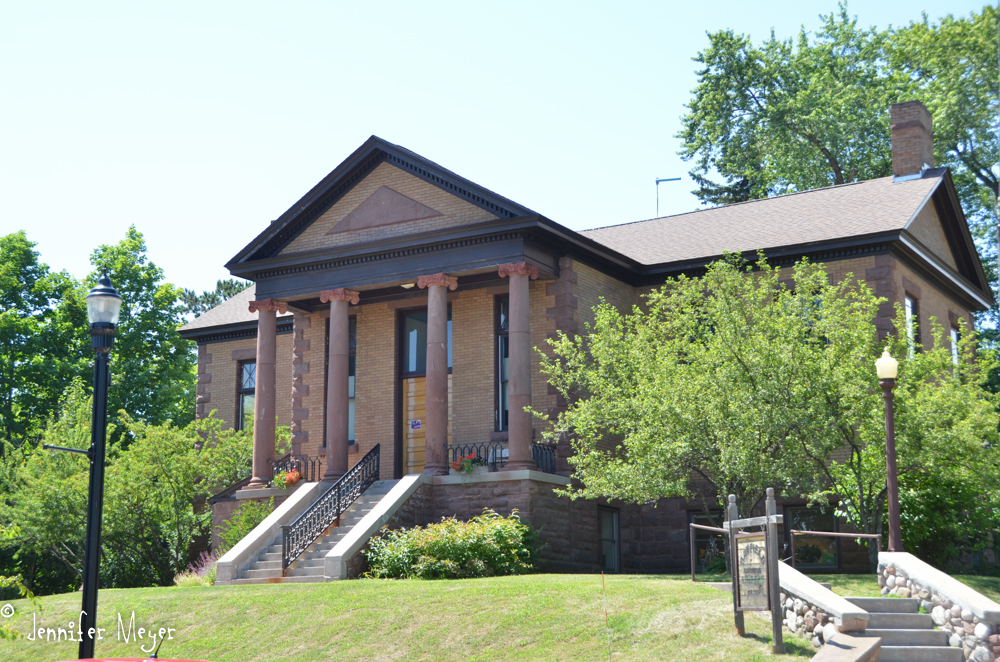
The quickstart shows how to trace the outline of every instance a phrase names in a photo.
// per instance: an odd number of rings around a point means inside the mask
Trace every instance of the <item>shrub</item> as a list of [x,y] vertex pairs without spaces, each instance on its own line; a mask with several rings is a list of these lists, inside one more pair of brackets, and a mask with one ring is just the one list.
[[224,522],[222,531],[220,533],[223,543],[220,547],[220,552],[230,549],[248,534],[270,514],[274,507],[274,501],[272,496],[267,502],[245,501],[239,510],[234,513],[228,521]]
[[443,517],[440,523],[410,529],[384,530],[376,537],[372,539],[364,553],[371,568],[365,576],[372,578],[399,578],[450,579],[524,574],[532,571],[537,557],[537,534],[519,516],[516,510],[508,517],[503,517],[489,509],[484,509],[483,514],[465,522]]
[[215,582],[216,574],[217,552],[212,552],[202,551],[197,560],[190,564],[187,569],[174,577],[174,583],[178,586],[184,587],[201,586],[212,586]]

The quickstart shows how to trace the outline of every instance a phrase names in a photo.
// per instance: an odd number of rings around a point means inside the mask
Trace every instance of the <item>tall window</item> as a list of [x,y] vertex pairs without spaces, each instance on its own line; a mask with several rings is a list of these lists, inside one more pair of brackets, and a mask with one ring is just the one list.
[[908,294],[904,296],[904,311],[906,318],[906,331],[909,349],[909,356],[912,357],[916,347],[920,342],[919,329],[919,302]]
[[508,429],[509,409],[508,395],[509,375],[508,367],[509,361],[509,299],[506,295],[496,298],[495,309],[496,361],[496,431],[504,431]]
[[953,326],[950,330],[951,349],[953,364],[957,366],[959,363],[959,330]]
[[[714,532],[694,529],[696,556],[696,572],[704,572],[714,574],[724,574],[727,570],[725,554],[725,543],[723,535]],[[721,511],[714,513],[714,519],[703,513],[690,512],[690,523],[706,526],[718,527],[723,518]]]
[[[427,311],[406,312],[403,322],[403,359],[402,364],[403,376],[418,376],[426,373],[427,325]],[[447,360],[449,370],[452,366],[452,327],[451,310],[449,306],[447,326],[448,350]]]
[[[349,368],[348,391],[349,400],[348,421],[348,437],[349,443],[355,443],[355,388],[356,366],[357,328],[356,317],[349,317]],[[325,374],[329,375],[329,319],[327,319],[326,332],[326,356],[325,360],[326,368]],[[326,445],[325,419],[324,422],[324,431],[323,446]],[[324,401],[326,403],[327,383],[324,394]]]
[[819,508],[794,507],[788,509],[789,530],[815,531],[818,535],[795,535],[795,561],[797,565],[809,568],[835,568],[839,566],[839,550],[836,538],[822,536],[820,532],[836,532],[837,524],[832,508],[824,511]]
[[256,361],[243,361],[238,364],[237,405],[236,428],[239,430],[252,429],[253,423],[255,395],[256,371]]
[[615,509],[599,507],[598,511],[600,544],[600,552],[599,564],[602,570],[613,572],[619,572],[619,530],[618,511]]

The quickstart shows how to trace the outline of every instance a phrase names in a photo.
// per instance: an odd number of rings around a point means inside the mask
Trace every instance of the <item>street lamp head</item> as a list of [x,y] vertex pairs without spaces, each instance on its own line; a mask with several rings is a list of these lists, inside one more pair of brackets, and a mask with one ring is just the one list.
[[889,353],[886,348],[881,356],[875,363],[878,378],[882,380],[889,379],[895,379],[897,375],[898,363]]
[[122,298],[113,287],[105,272],[99,280],[97,285],[90,292],[86,298],[93,348],[99,351],[108,351],[112,345],[119,317],[122,302]]

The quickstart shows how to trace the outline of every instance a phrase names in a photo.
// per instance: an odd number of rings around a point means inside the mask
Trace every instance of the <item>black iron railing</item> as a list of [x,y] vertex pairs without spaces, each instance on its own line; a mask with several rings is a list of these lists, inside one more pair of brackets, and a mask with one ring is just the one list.
[[322,461],[319,457],[303,456],[294,456],[286,455],[274,460],[268,460],[271,467],[271,477],[281,471],[287,472],[294,469],[299,471],[301,478],[304,482],[315,482],[321,480],[322,476]]
[[318,500],[304,512],[291,525],[282,525],[282,568],[285,569],[337,520],[364,491],[379,479],[380,455],[380,445],[376,445],[371,451],[320,496]]
[[[506,465],[509,456],[508,441],[474,442],[445,445],[449,465],[471,455],[476,459],[481,466],[486,466],[492,471],[498,470]],[[539,470],[548,473],[556,473],[556,446],[551,444],[532,443],[532,457]]]

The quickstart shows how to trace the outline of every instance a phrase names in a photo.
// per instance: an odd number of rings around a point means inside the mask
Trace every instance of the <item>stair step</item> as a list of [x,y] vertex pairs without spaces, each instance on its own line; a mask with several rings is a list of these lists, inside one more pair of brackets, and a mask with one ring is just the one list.
[[872,613],[918,613],[920,600],[912,598],[854,598],[848,597],[847,601]]
[[275,561],[258,561],[251,563],[251,569],[257,570],[272,569],[281,569],[282,563],[280,559]]
[[881,613],[876,612],[870,613],[867,628],[880,629],[933,629],[933,623],[930,614],[908,613]]
[[303,558],[301,557],[294,562],[294,565],[289,567],[300,568],[323,567],[325,563],[324,557],[310,558]]
[[880,662],[964,662],[964,656],[961,648],[954,647],[888,646],[883,645],[880,650],[878,658]]
[[320,577],[324,576],[324,569],[321,565],[320,567],[306,568],[290,568],[287,573],[287,578],[295,577],[316,576]]
[[282,555],[280,551],[273,553],[269,552],[261,553],[258,557],[258,562],[277,561],[281,562]]
[[265,578],[282,577],[282,571],[280,567],[276,569],[267,569],[257,570],[252,568],[240,574],[240,578],[248,578],[252,579],[261,578],[261,579]]
[[881,637],[883,646],[948,646],[949,632],[942,630],[912,629],[876,629],[868,628],[865,632],[866,636]]

